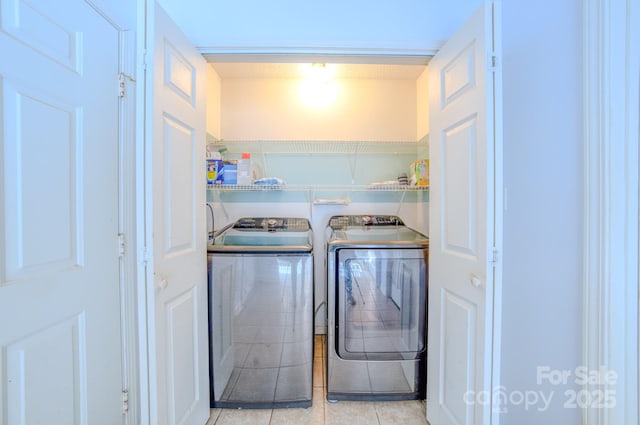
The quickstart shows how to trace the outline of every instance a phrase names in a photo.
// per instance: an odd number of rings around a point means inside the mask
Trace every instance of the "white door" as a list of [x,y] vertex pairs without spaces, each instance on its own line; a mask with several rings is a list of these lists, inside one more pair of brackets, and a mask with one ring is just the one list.
[[500,35],[493,32],[493,3],[487,2],[470,19],[460,31],[450,39],[429,64],[431,186],[430,191],[429,325],[428,338],[428,391],[427,416],[431,423],[439,425],[456,424],[476,425],[490,423],[491,407],[485,396],[491,394],[492,316],[494,285],[493,249],[494,243],[494,156],[495,152],[494,115],[494,71],[492,66],[494,51],[492,43]]
[[122,403],[123,379],[121,356],[120,289],[118,239],[118,185],[119,133],[117,84],[118,80],[119,35],[116,29],[82,0],[5,0],[0,2],[0,149],[2,153],[0,179],[0,236],[2,251],[0,270],[0,421],[3,425],[25,424],[117,424],[123,421]]
[[148,154],[147,194],[150,198],[148,215],[152,227],[148,242],[153,252],[153,260],[149,268],[150,295],[151,369],[151,387],[157,391],[152,402],[152,424],[204,424],[209,416],[209,390],[206,241],[205,208],[206,184],[205,167],[205,63],[202,57],[160,7],[156,5],[149,10],[149,50],[153,59],[148,70],[152,84],[148,89],[148,106],[146,143]]

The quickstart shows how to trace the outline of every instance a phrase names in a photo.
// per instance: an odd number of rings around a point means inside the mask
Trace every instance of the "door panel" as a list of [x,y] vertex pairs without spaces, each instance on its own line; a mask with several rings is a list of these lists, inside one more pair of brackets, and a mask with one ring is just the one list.
[[438,425],[459,424],[473,425],[488,424],[491,419],[491,403],[477,403],[475,396],[483,391],[491,392],[491,356],[494,271],[491,259],[494,243],[494,97],[494,72],[492,68],[493,40],[500,35],[493,33],[493,4],[487,1],[445,45],[429,64],[431,181],[430,190],[430,296],[428,360],[428,392],[427,415],[430,422]]
[[198,384],[199,378],[198,374],[205,371],[200,371],[197,363],[193,360],[198,358],[198,353],[194,350],[198,350],[197,331],[198,309],[195,304],[200,297],[197,293],[197,286],[195,285],[190,289],[167,303],[165,314],[167,318],[167,323],[168,353],[169,399],[172,403],[168,404],[170,423],[182,423],[188,413],[197,407],[196,403],[202,398]]
[[[82,209],[78,208],[79,189],[83,183],[83,177],[76,172],[82,166],[81,148],[78,122],[83,111],[82,107],[75,108],[56,99],[49,94],[18,85],[6,78],[3,83],[5,111],[5,133],[8,141],[15,142],[7,144],[5,152],[8,162],[5,174],[7,178],[16,183],[7,187],[6,197],[12,207],[6,211],[6,243],[14,248],[6,251],[5,279],[9,281],[28,278],[43,274],[60,272],[71,267],[80,265],[79,244],[85,238],[80,226]],[[43,149],[43,141],[55,142],[55,149]],[[56,190],[41,190],[44,183]],[[43,214],[42,205],[47,205],[47,214]]]
[[196,247],[195,220],[194,212],[195,204],[195,191],[190,187],[193,183],[193,176],[184,170],[193,170],[196,165],[192,163],[196,150],[197,139],[194,129],[180,122],[174,117],[165,114],[163,127],[164,141],[163,153],[165,158],[161,163],[166,166],[164,183],[165,205],[165,214],[164,230],[165,240],[163,245],[165,250],[165,259],[175,256],[186,255],[193,253]]
[[476,238],[476,233],[480,230],[475,227],[478,221],[475,205],[477,194],[474,180],[477,176],[475,150],[477,143],[477,135],[476,116],[471,116],[444,130],[440,143],[441,159],[442,209],[442,228],[441,232],[443,249],[450,255],[467,255],[473,257],[477,255]]
[[476,73],[476,40],[469,40],[469,44],[461,48],[454,57],[445,63],[440,73],[439,84],[440,108],[443,110],[448,107],[460,97],[474,88],[477,76]]
[[[86,325],[85,316],[80,314],[36,331],[31,334],[16,340],[6,346],[7,381],[11,384],[7,387],[8,424],[32,423],[86,423],[86,414],[87,394],[83,388],[87,382],[87,354],[84,329]],[[119,412],[115,410],[112,414],[115,418]]]
[[3,255],[0,260],[0,355],[0,422],[7,425],[42,423],[79,424],[117,424],[123,421],[122,405],[123,377],[120,312],[118,161],[119,127],[117,85],[119,49],[119,32],[84,1],[6,0],[0,3],[0,108],[2,167],[0,178],[0,237]]
[[[476,325],[477,310],[475,304],[450,292],[445,291],[441,299],[441,309],[443,321],[441,339],[441,351],[442,355],[441,362],[442,377],[439,390],[441,398],[442,408],[448,416],[455,419],[454,423],[466,423],[466,418],[473,417],[473,407],[465,402],[465,398],[460,396],[473,387],[474,373],[473,350],[477,337],[475,329]],[[451,335],[457,335],[453,339]]]
[[154,304],[151,310],[152,332],[151,351],[155,358],[155,369],[152,373],[151,385],[157,387],[157,397],[152,402],[152,422],[159,424],[183,424],[203,425],[209,417],[209,395],[206,238],[205,217],[205,79],[204,60],[158,4],[150,8],[148,20],[153,23],[148,39],[153,41],[148,48],[153,54],[153,85],[147,101],[149,112],[147,142],[150,152],[148,167],[151,171],[146,182],[151,198],[152,232],[148,241],[154,252],[150,278],[155,283],[150,289]]
[[16,39],[23,43],[29,48],[45,56],[60,65],[80,75],[82,68],[84,46],[82,42],[82,32],[75,31],[76,25],[72,23],[73,16],[68,19],[60,14],[61,6],[68,7],[75,7],[70,1],[63,5],[50,2],[38,1],[8,0],[2,2],[2,30]]

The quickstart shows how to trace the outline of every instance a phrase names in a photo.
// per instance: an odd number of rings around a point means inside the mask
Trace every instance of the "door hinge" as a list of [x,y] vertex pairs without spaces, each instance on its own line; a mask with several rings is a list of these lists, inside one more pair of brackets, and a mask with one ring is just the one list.
[[118,233],[118,254],[121,258],[122,257],[125,255],[125,237],[124,233]]
[[492,53],[489,59],[489,67],[488,67],[490,71],[495,71],[497,64],[497,57],[496,55]]
[[147,266],[151,259],[151,254],[148,248],[146,247],[144,247],[142,254],[142,259],[144,266]]
[[495,267],[498,261],[498,250],[496,247],[492,247],[491,250],[491,254],[490,263],[491,263],[493,267]]
[[127,413],[129,409],[129,399],[128,390],[123,390],[122,393],[122,409],[123,413]]
[[121,98],[125,97],[127,88],[128,82],[133,83],[135,83],[136,80],[131,76],[126,74],[127,73],[119,73],[118,78],[118,97]]
[[139,58],[140,66],[142,70],[146,70],[147,68],[147,61],[148,63],[147,56],[147,51],[145,48],[141,53]]
[[125,96],[126,80],[124,73],[120,73],[118,76],[118,96],[119,98],[123,98]]

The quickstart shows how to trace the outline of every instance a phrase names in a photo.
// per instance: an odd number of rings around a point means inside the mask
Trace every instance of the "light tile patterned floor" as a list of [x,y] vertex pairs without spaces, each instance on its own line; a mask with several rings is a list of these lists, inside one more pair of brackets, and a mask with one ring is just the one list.
[[326,402],[326,396],[324,342],[324,336],[317,335],[315,342],[314,365],[314,387],[312,407],[308,408],[274,409],[211,409],[211,416],[206,425],[344,425],[428,425],[425,416],[425,403],[421,401],[375,402],[363,402],[341,401],[334,403]]

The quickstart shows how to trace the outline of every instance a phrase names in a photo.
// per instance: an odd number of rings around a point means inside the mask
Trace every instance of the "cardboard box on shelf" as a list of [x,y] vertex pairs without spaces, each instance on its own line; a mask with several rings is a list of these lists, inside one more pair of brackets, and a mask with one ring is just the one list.
[[410,172],[409,176],[410,180],[410,184],[418,186],[429,186],[429,159],[423,159],[412,162],[410,166]]

